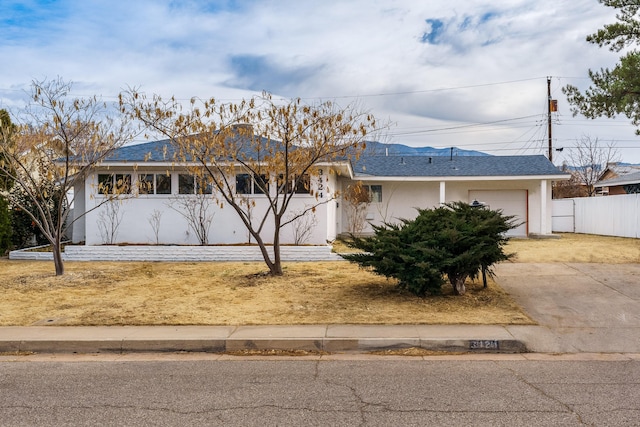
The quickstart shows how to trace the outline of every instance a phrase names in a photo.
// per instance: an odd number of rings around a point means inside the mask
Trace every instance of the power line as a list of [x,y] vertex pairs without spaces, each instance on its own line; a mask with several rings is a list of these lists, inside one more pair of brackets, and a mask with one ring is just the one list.
[[415,131],[401,132],[394,133],[394,135],[399,136],[404,136],[416,134],[420,134],[450,130],[454,130],[480,126],[485,126],[494,124],[526,119],[540,116],[538,114],[532,115],[519,117],[515,118],[505,119],[487,122],[476,123],[461,125],[440,128],[419,130]]

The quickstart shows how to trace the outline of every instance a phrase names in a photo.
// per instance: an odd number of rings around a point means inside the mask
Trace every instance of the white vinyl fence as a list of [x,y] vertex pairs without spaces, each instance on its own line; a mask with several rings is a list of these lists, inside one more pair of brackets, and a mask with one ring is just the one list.
[[557,232],[571,232],[636,238],[640,238],[640,194],[564,199],[552,200],[552,231]]

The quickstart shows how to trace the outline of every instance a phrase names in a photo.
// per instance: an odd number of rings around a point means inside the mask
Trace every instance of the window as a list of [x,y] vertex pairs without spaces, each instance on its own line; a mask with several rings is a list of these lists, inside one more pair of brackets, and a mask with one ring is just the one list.
[[99,194],[131,194],[131,174],[98,174],[98,190]]
[[310,177],[308,174],[304,174],[300,179],[296,179],[295,184],[294,193],[299,194],[309,194],[310,192]]
[[179,194],[195,194],[195,179],[194,175],[180,174],[178,179],[179,189]]
[[381,203],[382,201],[382,186],[380,185],[365,185],[363,186],[366,192],[368,192],[370,202],[375,203]]
[[236,174],[236,194],[252,194],[251,188],[252,182],[250,174]]
[[196,177],[196,193],[199,194],[212,194],[213,192],[213,186],[208,177]]
[[253,181],[254,190],[254,194],[263,194],[268,193],[269,187],[269,181],[267,177],[267,175],[262,174],[260,175],[255,177]]
[[279,175],[278,184],[279,192],[283,194],[285,192],[290,193],[292,192],[296,194],[310,194],[310,177],[308,174],[304,174],[299,180],[297,176],[284,184],[283,181],[283,175]]
[[257,176],[250,174],[236,174],[236,194],[264,194],[268,189],[268,181],[266,175],[261,175]]
[[196,177],[195,175],[179,174],[178,180],[179,188],[179,194],[212,194],[213,190],[212,183],[205,177]]
[[139,194],[171,194],[171,176],[166,174],[138,174],[138,186]]
[[167,174],[155,174],[156,182],[156,194],[171,194],[171,175]]

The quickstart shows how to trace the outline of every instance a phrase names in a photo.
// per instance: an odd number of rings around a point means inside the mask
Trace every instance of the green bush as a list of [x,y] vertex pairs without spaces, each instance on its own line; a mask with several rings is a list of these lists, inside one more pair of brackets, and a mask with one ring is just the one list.
[[10,212],[8,202],[0,195],[0,256],[4,255],[11,247],[11,242],[12,232]]
[[[20,249],[31,246],[35,243],[37,245],[44,245],[50,243],[49,241],[33,219],[25,210],[15,206],[11,213],[11,225],[13,230],[12,237],[13,246]],[[26,192],[20,186],[16,185],[11,191],[11,196],[16,205],[20,204],[42,222],[41,217],[37,207]],[[47,197],[42,197],[40,201],[53,216],[53,221],[57,221],[57,211],[56,207],[61,196],[57,190],[55,183],[50,183],[46,192]]]
[[457,202],[433,209],[418,209],[418,216],[413,220],[402,219],[399,224],[386,223],[381,226],[374,226],[374,236],[360,238],[354,237],[348,244],[363,251],[362,253],[346,254],[342,257],[361,266],[371,268],[375,273],[398,279],[400,287],[407,289],[417,295],[440,294],[445,276],[453,286],[454,294],[465,294],[465,282],[467,278],[477,276],[479,272],[484,270],[491,273],[491,266],[497,262],[507,259],[511,256],[504,253],[503,246],[508,240],[505,236],[506,232],[514,227],[513,217],[505,216],[499,211],[475,208],[465,203]]

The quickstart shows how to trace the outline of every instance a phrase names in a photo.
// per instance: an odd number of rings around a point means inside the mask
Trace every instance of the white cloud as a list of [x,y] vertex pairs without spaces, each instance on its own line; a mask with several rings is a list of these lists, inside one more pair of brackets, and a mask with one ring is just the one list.
[[[66,0],[7,1],[0,4],[0,23],[0,56],[9,60],[0,77],[0,107],[14,107],[31,80],[58,76],[77,82],[78,94],[114,97],[126,86],[141,86],[144,91],[186,98],[193,96],[238,99],[266,88],[277,96],[334,99],[343,104],[360,98],[360,103],[382,118],[397,122],[397,127],[391,130],[392,142],[443,147],[453,145],[502,154],[545,153],[546,76],[553,76],[553,96],[559,99],[561,124],[554,127],[554,141],[568,147],[583,134],[620,141],[619,146],[639,146],[624,151],[626,159],[640,162],[640,145],[626,119],[610,120],[587,121],[572,117],[560,88],[569,83],[585,88],[587,68],[612,67],[618,56],[585,42],[584,37],[614,19],[614,13],[593,0],[574,0],[570,2],[514,0],[499,2],[467,0],[437,0],[419,3],[412,0],[368,0],[311,2],[295,0],[247,1]],[[435,131],[479,122],[498,122],[491,125]]]

